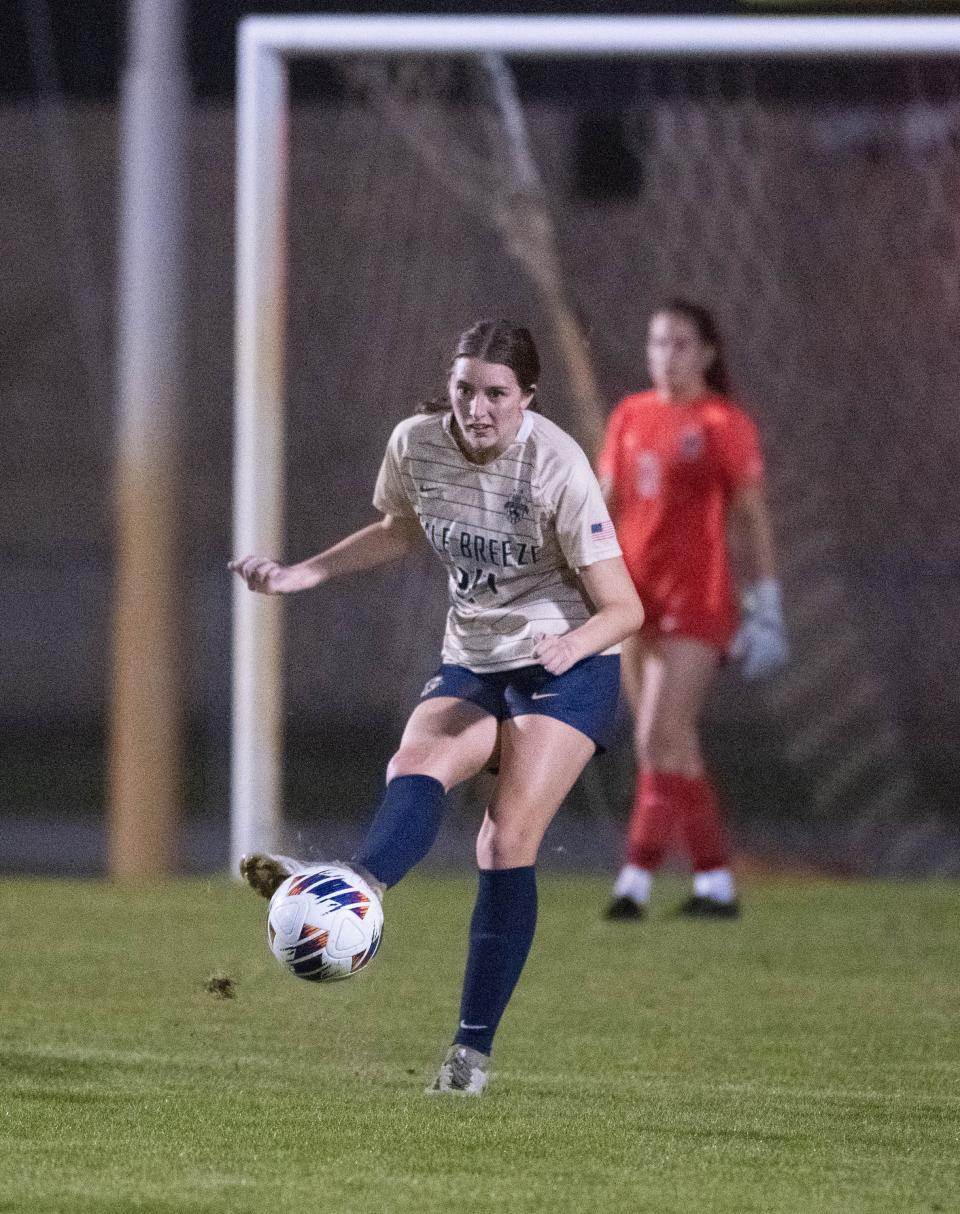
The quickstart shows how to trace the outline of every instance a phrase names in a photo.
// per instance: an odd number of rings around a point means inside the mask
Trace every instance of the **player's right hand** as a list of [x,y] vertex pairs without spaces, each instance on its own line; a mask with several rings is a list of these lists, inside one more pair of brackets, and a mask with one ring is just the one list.
[[785,664],[789,656],[789,648],[784,627],[781,590],[774,579],[763,579],[747,589],[744,596],[743,621],[730,647],[730,658],[740,662],[743,677],[749,681],[768,678]]
[[227,568],[242,578],[250,590],[267,595],[290,593],[306,588],[304,580],[298,573],[295,567],[285,566],[269,558],[252,555],[230,561]]

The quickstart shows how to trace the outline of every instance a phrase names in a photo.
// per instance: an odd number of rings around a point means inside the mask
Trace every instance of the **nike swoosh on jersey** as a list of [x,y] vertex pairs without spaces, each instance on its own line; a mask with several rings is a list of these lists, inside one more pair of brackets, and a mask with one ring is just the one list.
[[423,495],[433,495],[439,493],[440,491],[438,486],[421,485],[419,487],[419,492]]
[[533,700],[537,700],[547,698],[554,698],[560,693],[532,693],[531,698]]

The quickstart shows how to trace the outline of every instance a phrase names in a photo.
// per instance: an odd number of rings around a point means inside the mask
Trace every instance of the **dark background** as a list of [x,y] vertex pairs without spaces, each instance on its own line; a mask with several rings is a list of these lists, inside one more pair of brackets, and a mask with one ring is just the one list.
[[[191,75],[196,97],[233,95],[235,58],[233,52],[236,24],[244,16],[254,14],[316,13],[535,14],[579,13],[622,15],[651,14],[760,14],[764,13],[947,14],[958,12],[958,5],[928,0],[887,4],[859,3],[738,3],[734,0],[652,0],[630,3],[614,0],[591,0],[588,4],[554,0],[529,0],[521,5],[504,0],[397,0],[391,3],[358,2],[343,4],[290,0],[284,3],[214,3],[197,0],[186,5]],[[91,99],[111,99],[116,93],[123,55],[126,6],[116,0],[10,0],[0,8],[0,95],[29,95],[37,86],[26,35],[28,22],[39,19],[51,26],[60,86],[72,96]],[[518,67],[521,80],[527,87],[551,90],[578,68],[556,65],[545,68],[529,64]]]
[[[744,687],[730,670],[722,673],[705,722],[706,747],[741,845],[847,871],[960,873],[960,654],[960,503],[957,386],[960,381],[960,80],[953,62],[901,62],[724,64],[515,64],[574,302],[584,318],[605,401],[639,384],[644,310],[679,289],[713,306],[729,341],[736,381],[759,423],[767,449],[794,662],[770,690]],[[121,5],[16,0],[0,9],[0,443],[8,458],[0,504],[0,868],[99,871],[104,859],[113,538],[111,487],[115,448],[114,349],[120,145],[118,91],[123,51]],[[289,371],[289,556],[315,550],[370,519],[369,493],[389,427],[435,385],[452,333],[475,316],[494,311],[526,317],[541,340],[552,415],[569,423],[562,368],[540,303],[493,231],[452,205],[379,125],[350,114],[355,99],[335,69],[296,67],[293,130]],[[187,36],[194,92],[190,129],[188,408],[184,420],[185,618],[188,748],[187,863],[208,868],[224,858],[229,789],[231,452],[235,21],[246,13],[345,11],[337,5],[194,5]],[[287,804],[304,829],[368,812],[404,715],[435,662],[443,595],[432,564],[287,605]],[[570,801],[568,855],[612,864],[632,780],[627,720],[618,746]],[[734,12],[733,6],[590,4],[590,12]],[[510,4],[389,5],[389,11],[516,12]],[[580,5],[541,4],[523,11],[583,11]],[[335,636],[341,661],[327,660],[327,637]]]

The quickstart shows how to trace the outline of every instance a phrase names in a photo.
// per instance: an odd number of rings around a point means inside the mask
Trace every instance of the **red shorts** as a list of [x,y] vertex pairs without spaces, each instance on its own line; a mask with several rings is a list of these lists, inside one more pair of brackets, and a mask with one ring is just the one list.
[[718,610],[677,591],[662,597],[638,584],[637,588],[645,613],[645,620],[639,635],[646,640],[674,637],[681,637],[698,640],[724,653],[728,650],[740,622],[733,602]]

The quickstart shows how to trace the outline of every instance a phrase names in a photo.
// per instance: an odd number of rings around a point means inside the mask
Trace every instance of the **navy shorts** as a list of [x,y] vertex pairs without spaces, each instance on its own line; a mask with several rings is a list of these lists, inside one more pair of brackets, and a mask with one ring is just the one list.
[[595,655],[579,662],[562,675],[552,675],[541,665],[531,665],[505,671],[477,673],[459,665],[443,663],[427,682],[420,698],[453,697],[474,703],[500,721],[525,714],[544,715],[567,723],[594,741],[598,753],[604,753],[612,738],[620,684],[620,655]]

